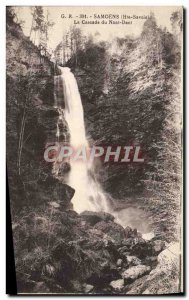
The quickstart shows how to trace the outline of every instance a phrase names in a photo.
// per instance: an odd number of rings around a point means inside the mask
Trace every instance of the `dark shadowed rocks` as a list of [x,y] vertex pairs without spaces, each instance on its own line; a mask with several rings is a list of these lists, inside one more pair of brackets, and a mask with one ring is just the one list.
[[[37,214],[33,212],[28,213],[28,217],[21,215],[19,221],[13,226],[14,234],[14,240],[23,242],[19,243],[15,242],[15,250],[19,257],[17,261],[17,267],[25,274],[29,274],[29,278],[25,277],[20,274],[18,275],[19,289],[22,292],[27,285],[27,291],[31,292],[36,291],[39,283],[43,282],[43,287],[51,292],[57,289],[66,293],[79,293],[94,294],[99,293],[110,294],[114,293],[125,294],[125,293],[132,294],[137,292],[142,293],[146,293],[157,290],[155,283],[160,280],[160,291],[163,290],[161,277],[166,273],[174,276],[174,254],[171,259],[168,248],[161,252],[158,257],[154,255],[152,241],[146,241],[140,238],[133,237],[125,238],[125,231],[123,227],[113,222],[109,214],[97,214],[86,212],[83,214],[79,214],[72,210],[64,211],[60,207],[56,207],[53,202],[49,202],[45,210],[45,218],[44,215],[44,206],[41,207],[41,212]],[[91,216],[98,217],[99,221],[103,216],[103,221],[91,223]],[[149,285],[145,283],[147,277]],[[170,250],[175,247],[170,245]],[[86,216],[90,217],[85,219]]]
[[134,237],[138,237],[138,234],[137,229],[133,229],[130,227],[128,225],[125,229],[125,237],[127,238]]
[[115,242],[120,243],[122,242],[125,237],[125,233],[124,228],[120,225],[111,221],[108,222],[102,221],[98,223],[93,227],[101,231],[111,237]]
[[143,258],[147,256],[152,256],[153,250],[152,245],[148,242],[141,238],[137,238],[133,240],[135,241],[134,242],[132,246],[132,254],[137,256],[138,257],[142,259]]
[[114,218],[111,214],[103,212],[97,212],[85,211],[80,214],[80,215],[82,219],[86,221],[92,226],[93,226],[97,223],[103,221],[107,222],[108,221],[113,221],[114,219]]
[[27,193],[29,200],[32,196],[34,198],[32,203],[29,204],[36,204],[39,202],[39,198],[41,203],[47,203],[50,201],[49,200],[57,202],[60,206],[64,210],[72,208],[71,200],[75,192],[73,188],[66,184],[64,184],[59,180],[54,177],[49,175],[49,177],[47,174],[47,177],[43,179],[36,180],[34,184],[29,182],[25,184],[25,187],[27,187]]

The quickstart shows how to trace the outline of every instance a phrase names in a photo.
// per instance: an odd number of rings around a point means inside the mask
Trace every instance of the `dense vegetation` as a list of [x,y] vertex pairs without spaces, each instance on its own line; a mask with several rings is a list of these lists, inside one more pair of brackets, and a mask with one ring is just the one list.
[[174,224],[178,224],[178,213],[180,209],[181,157],[181,93],[180,89],[181,83],[181,47],[180,42],[182,26],[180,22],[179,14],[175,13],[171,18],[174,29],[174,35],[166,30],[158,27],[154,15],[144,23],[143,30],[140,37],[136,39],[129,37],[121,39],[117,38],[111,43],[95,43],[90,39],[77,54],[77,63],[74,56],[69,60],[68,64],[74,71],[77,77],[85,111],[86,126],[89,137],[96,143],[104,145],[140,145],[145,162],[142,166],[130,164],[122,166],[106,165],[106,173],[102,171],[102,182],[104,179],[104,188],[117,199],[130,198],[136,199],[146,209],[150,209],[157,220],[161,220],[160,229],[166,233],[171,230],[171,237],[176,235]]

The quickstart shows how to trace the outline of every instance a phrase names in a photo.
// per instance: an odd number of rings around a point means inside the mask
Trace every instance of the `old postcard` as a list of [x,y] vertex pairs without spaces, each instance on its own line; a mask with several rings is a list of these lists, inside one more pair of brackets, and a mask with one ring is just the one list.
[[[7,160],[9,197],[8,202],[8,214],[12,232],[12,266],[16,276],[14,293],[21,294],[106,295],[166,295],[183,293],[183,176],[182,156],[183,100],[183,8],[174,6],[107,7],[8,6],[6,10],[7,96]],[[11,293],[11,283],[8,278],[7,293]]]

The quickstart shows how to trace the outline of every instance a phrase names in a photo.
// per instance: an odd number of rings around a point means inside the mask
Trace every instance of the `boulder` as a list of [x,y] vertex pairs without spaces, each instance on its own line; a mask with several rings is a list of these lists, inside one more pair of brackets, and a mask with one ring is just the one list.
[[128,255],[130,255],[130,252],[128,247],[127,246],[123,246],[123,247],[118,248],[118,251],[121,257],[123,258]]
[[158,255],[158,264],[155,269],[152,270],[149,274],[144,277],[138,279],[131,284],[128,288],[127,294],[158,294],[158,295],[179,293],[183,291],[179,280],[180,274],[180,247],[179,243],[172,243]]
[[107,222],[109,221],[113,221],[114,219],[114,218],[111,214],[103,212],[97,212],[85,211],[81,213],[80,216],[92,226],[93,226],[97,223],[103,221]]
[[118,259],[116,265],[119,267],[122,265],[123,261],[122,259]]
[[150,240],[154,238],[154,232],[150,232],[142,234],[142,238],[145,240]]
[[137,229],[132,229],[131,227],[127,226],[125,229],[125,235],[126,239],[129,238],[133,237],[132,238],[139,236],[138,235]]
[[139,266],[134,266],[126,270],[122,273],[122,276],[126,282],[130,282],[133,281],[142,276],[145,275],[150,272],[151,268],[149,266],[143,265],[137,265]]
[[128,265],[131,266],[136,266],[141,264],[141,260],[135,256],[126,256]]
[[109,236],[116,242],[121,244],[122,240],[126,237],[125,236],[124,228],[120,225],[116,223],[109,221],[110,222],[100,221],[102,222],[98,222],[94,227],[95,228],[102,231],[102,232],[107,234]]
[[134,239],[130,237],[130,238],[125,239],[122,241],[122,245],[125,246],[127,246],[128,249],[132,247],[135,243],[135,239]]
[[92,291],[94,288],[94,286],[89,284],[85,284],[84,283],[83,288],[84,293],[88,293],[92,292]]
[[151,256],[153,253],[153,248],[150,242],[143,240],[145,239],[139,238],[135,238],[134,241],[134,245],[132,247],[132,254],[142,259],[146,257],[147,256]]
[[124,285],[124,279],[120,279],[110,282],[110,286],[115,290],[117,291],[121,291],[123,289]]

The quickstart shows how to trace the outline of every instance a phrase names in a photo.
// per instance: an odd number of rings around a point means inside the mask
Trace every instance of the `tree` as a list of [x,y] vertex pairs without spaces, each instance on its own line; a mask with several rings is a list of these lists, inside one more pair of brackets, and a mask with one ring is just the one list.
[[183,30],[183,19],[182,12],[178,10],[178,11],[173,12],[170,19],[171,21],[171,22],[173,33],[179,43],[181,40],[181,34]]
[[[54,22],[50,21],[49,18],[49,13],[47,9],[46,18],[44,12],[44,11],[42,6],[34,6],[36,7],[32,8],[32,23],[30,33],[30,39],[34,31],[34,44],[37,44],[39,47],[41,54],[45,55],[46,57],[47,51],[47,43],[49,38],[48,33],[49,35],[49,27],[50,29],[53,25],[54,27]],[[36,35],[38,35],[38,41],[36,41]]]
[[43,30],[44,21],[45,17],[44,16],[43,7],[41,6],[34,6],[36,7],[32,7],[32,23],[30,33],[30,39],[32,34],[34,31],[34,44],[36,44],[36,34],[38,34],[38,45],[39,43],[41,33]]
[[41,27],[40,38],[40,45],[43,51],[44,51],[44,55],[48,54],[47,53],[47,45],[49,38],[49,29],[54,26],[55,23],[49,20],[49,14],[48,9],[46,15],[46,20],[44,20]]
[[71,26],[73,27],[70,27],[70,32],[71,46],[72,44],[71,49],[73,55],[74,53],[75,59],[75,64],[77,67],[78,61],[78,51],[82,49],[83,45],[83,37],[81,29],[75,26]]

